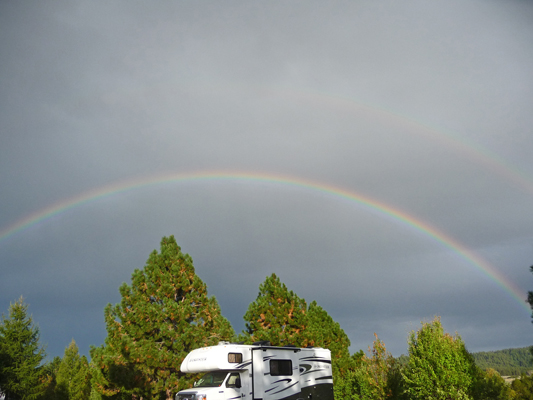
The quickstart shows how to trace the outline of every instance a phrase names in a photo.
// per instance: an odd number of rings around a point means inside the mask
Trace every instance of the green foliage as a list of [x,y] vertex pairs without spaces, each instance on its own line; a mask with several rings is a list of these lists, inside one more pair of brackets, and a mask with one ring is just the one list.
[[402,370],[403,384],[403,390],[409,399],[441,400],[454,399],[469,399],[472,387],[477,370],[473,359],[467,351],[463,342],[458,335],[452,336],[444,331],[439,318],[435,318],[432,322],[423,324],[422,328],[416,333],[412,332],[408,340],[409,354],[409,360],[407,366]]
[[485,371],[478,369],[478,373],[474,380],[472,393],[475,400],[509,400],[513,398],[513,392],[511,388],[500,375],[498,372],[493,369],[489,369]]
[[340,390],[343,386],[342,381],[345,379],[347,371],[350,369],[352,364],[349,352],[350,340],[338,323],[321,307],[314,300],[309,306],[307,312],[307,326],[304,332],[308,345],[311,346],[327,348],[331,351],[332,363],[332,369],[334,380],[334,396],[340,399],[346,395],[346,391]]
[[409,357],[404,354],[401,354],[396,360],[399,365],[402,366],[402,367],[407,365],[409,360]]
[[102,400],[103,398],[101,394],[96,390],[94,386],[91,389],[91,394],[90,392],[89,400]]
[[10,305],[8,318],[3,315],[0,324],[0,385],[1,391],[9,400],[16,399],[29,400],[36,399],[45,391],[46,383],[42,378],[41,363],[45,356],[45,350],[39,343],[39,328],[33,324],[32,317],[28,315],[28,307],[22,298]]
[[306,301],[287,289],[286,285],[273,273],[259,286],[259,293],[255,301],[251,303],[244,317],[246,329],[243,335],[245,342],[270,341],[273,346],[294,345],[301,347],[311,346],[328,348],[332,354],[332,359],[337,360],[349,358],[349,350],[350,342],[348,337],[337,322],[332,319],[327,312],[314,301],[307,307]]
[[514,392],[514,399],[519,400],[533,400],[533,376],[529,376],[522,374],[520,378],[514,380],[511,384],[511,388]]
[[56,386],[55,395],[57,400],[84,400],[88,399],[91,391],[91,375],[88,362],[85,356],[80,357],[76,343],[73,339],[65,351],[64,356],[60,363],[56,377]]
[[48,362],[42,366],[41,373],[41,379],[45,386],[44,393],[38,399],[46,400],[55,399],[55,392],[57,384],[56,380],[56,376],[61,362],[61,358],[57,356],[50,362]]
[[348,349],[350,345],[350,340],[342,328],[339,323],[335,322],[331,316],[314,300],[309,306],[307,312],[307,327],[305,333],[309,346],[323,347],[331,350],[332,359],[348,359],[350,356]]
[[522,348],[507,349],[496,351],[471,353],[478,367],[485,370],[491,368],[495,370],[502,376],[519,376],[523,373],[533,370],[533,359],[531,355],[530,348],[526,347]]
[[[182,360],[191,350],[234,338],[234,333],[229,322],[222,316],[216,298],[208,297],[206,285],[196,275],[190,256],[182,253],[173,236],[162,239],[160,253],[153,251],[144,269],[133,271],[131,287],[125,283],[120,287],[121,303],[104,308],[108,335],[103,346],[90,348],[93,362],[90,366],[85,356],[80,356],[74,339],[66,349],[63,359],[58,358],[40,367],[45,352],[39,345],[39,332],[29,316],[22,298],[10,307],[8,319],[3,316],[0,325],[0,387],[9,399],[85,400],[126,399],[171,399],[177,391],[190,387],[196,376],[182,374],[179,370]],[[244,317],[246,329],[239,338],[249,343],[266,340],[275,346],[291,345],[323,347],[331,350],[334,379],[334,394],[337,399],[351,400],[368,399],[411,399],[446,400],[450,399],[501,400],[533,399],[533,378],[524,374],[510,385],[500,376],[533,369],[532,348],[510,349],[493,352],[468,353],[461,338],[444,332],[439,318],[423,324],[419,331],[411,333],[408,340],[409,355],[394,359],[377,336],[367,356],[362,350],[350,356],[349,351],[350,341],[341,327],[314,300],[309,306],[273,274],[260,285],[257,299],[250,304]],[[533,309],[533,292],[529,292],[528,300]]]
[[105,309],[105,319],[108,334],[104,346],[91,348],[91,355],[95,368],[93,375],[93,385],[103,397],[116,399],[137,397],[150,398],[171,398],[177,391],[191,386],[195,376],[185,376],[179,369],[184,358],[192,349],[216,344],[221,340],[229,340],[234,334],[231,324],[222,316],[216,298],[207,296],[207,287],[195,273],[191,257],[182,253],[173,236],[162,238],[160,254],[154,249],[143,270],[134,270],[131,287],[125,283],[119,288],[123,300],[114,306],[109,304]]
[[[533,292],[531,291],[530,290],[527,294],[527,301],[531,307],[532,311],[533,309]],[[530,268],[529,266],[529,270],[533,273],[533,264]],[[531,318],[533,318],[533,314],[531,314]],[[533,321],[533,320],[531,321],[532,323]]]
[[350,342],[348,337],[337,322],[332,319],[327,312],[314,301],[307,307],[306,301],[296,295],[293,291],[289,291],[276,275],[272,274],[259,286],[259,293],[255,301],[251,303],[244,317],[246,329],[240,338],[249,343],[257,341],[269,341],[273,345],[293,345],[301,347],[313,346],[326,348],[331,351],[335,396],[339,398],[345,395],[343,380],[351,365],[349,350]]
[[270,341],[273,346],[294,345],[305,348],[308,344],[308,338],[303,334],[307,326],[307,308],[305,300],[298,297],[294,292],[287,289],[286,285],[282,283],[276,275],[272,273],[259,288],[259,293],[255,301],[250,304],[246,313],[244,316],[246,329],[244,333],[247,342],[264,341]]
[[352,356],[352,368],[347,372],[346,376],[341,383],[346,397],[354,399],[373,399],[378,400],[396,398],[400,391],[400,383],[401,377],[398,363],[391,354],[387,351],[384,343],[375,335],[375,340],[372,348],[369,348],[369,357],[362,350]]

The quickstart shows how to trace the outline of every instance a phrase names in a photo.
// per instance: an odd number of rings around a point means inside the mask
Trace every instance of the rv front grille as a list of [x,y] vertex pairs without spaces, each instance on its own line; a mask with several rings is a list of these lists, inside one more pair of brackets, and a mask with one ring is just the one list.
[[196,394],[194,393],[181,393],[183,394],[179,394],[176,396],[176,400],[195,400],[196,398]]

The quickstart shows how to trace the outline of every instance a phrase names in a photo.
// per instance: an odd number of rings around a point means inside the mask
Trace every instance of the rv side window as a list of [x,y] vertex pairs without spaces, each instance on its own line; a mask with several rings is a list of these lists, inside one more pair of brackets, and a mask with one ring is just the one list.
[[290,360],[270,360],[270,376],[292,375],[292,361]]
[[228,356],[228,362],[231,363],[242,363],[242,354],[240,353],[229,353]]

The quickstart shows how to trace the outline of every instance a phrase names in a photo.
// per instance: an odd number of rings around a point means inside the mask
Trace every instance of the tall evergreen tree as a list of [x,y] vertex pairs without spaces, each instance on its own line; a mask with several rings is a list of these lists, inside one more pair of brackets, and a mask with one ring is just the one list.
[[41,363],[45,356],[45,351],[39,342],[40,335],[38,327],[33,323],[32,318],[28,313],[28,306],[22,297],[17,301],[10,305],[8,318],[3,315],[0,324],[0,393],[4,394],[7,400],[31,400],[36,399],[45,391],[45,383],[41,378]]
[[64,356],[60,363],[56,377],[56,400],[84,400],[88,399],[91,391],[91,376],[88,362],[85,356],[79,356],[78,347],[73,339],[65,351]]
[[349,353],[350,340],[337,322],[332,319],[327,312],[314,301],[307,307],[306,301],[287,288],[276,275],[272,274],[259,286],[259,293],[255,301],[251,303],[244,317],[246,330],[243,332],[244,340],[250,343],[257,341],[270,341],[272,345],[295,345],[301,347],[313,346],[326,348],[331,351],[333,372],[335,385],[335,395],[341,398],[344,393],[336,389],[344,387],[341,381],[352,363]]
[[92,390],[91,383],[91,379],[90,366],[87,359],[84,354],[78,361],[76,368],[76,372],[73,376],[71,381],[70,390],[70,400],[85,400],[89,399]]
[[342,383],[347,377],[348,372],[353,365],[352,359],[349,352],[350,341],[347,335],[341,327],[339,323],[334,321],[332,317],[315,301],[309,304],[307,315],[307,326],[304,332],[308,345],[313,346],[326,348],[331,351],[333,375],[334,377],[334,389],[336,398],[345,398],[349,392],[342,390],[346,386]]
[[[527,301],[532,310],[533,310],[533,292],[530,290],[527,294]],[[529,270],[533,273],[533,264],[530,268],[529,266]],[[533,322],[533,313],[531,316],[532,320],[530,321]],[[533,353],[533,346],[531,349],[532,355]]]
[[332,359],[338,359],[349,357],[349,350],[350,342],[348,337],[337,322],[333,320],[325,310],[314,301],[307,307],[306,301],[287,288],[273,272],[259,287],[259,293],[255,301],[250,304],[244,317],[245,323],[244,339],[249,342],[258,341],[270,341],[272,345],[285,345],[290,344],[302,347],[312,346],[328,348],[332,353]]
[[143,270],[134,270],[131,286],[124,283],[120,288],[122,299],[119,304],[105,306],[105,318],[108,335],[103,346],[91,348],[92,361],[97,368],[92,383],[102,395],[115,398],[130,398],[135,397],[172,399],[174,393],[191,385],[195,377],[185,376],[179,369],[182,361],[191,350],[199,347],[217,344],[221,340],[231,339],[234,333],[229,321],[223,317],[216,299],[208,297],[206,285],[195,273],[191,256],[182,253],[173,236],[162,238],[160,254],[154,249]]
[[305,301],[297,296],[293,291],[289,291],[284,283],[273,273],[259,286],[259,293],[255,301],[250,304],[244,317],[246,330],[244,333],[248,342],[263,341],[270,341],[272,345],[276,346],[283,345],[294,345],[302,347],[306,347],[309,341],[304,334],[304,331],[307,327],[307,306]]
[[42,367],[42,380],[45,386],[45,391],[39,396],[39,400],[56,400],[55,394],[56,390],[57,383],[56,378],[59,367],[61,363],[61,358],[57,356],[49,362],[45,363]]
[[[527,301],[532,310],[533,310],[533,291],[529,291],[527,295]],[[533,357],[533,347],[532,345],[529,349],[530,352]],[[529,266],[529,270],[533,273],[533,264],[530,268]],[[531,314],[532,321],[530,322],[533,322],[533,314]]]
[[458,335],[453,336],[444,332],[442,325],[439,318],[435,318],[431,323],[423,323],[422,328],[416,333],[412,332],[408,341],[409,353],[409,362],[402,372],[403,382],[403,387],[409,399],[440,400],[449,400],[470,399],[474,380],[478,374],[473,357],[468,353],[462,340]]
[[332,317],[315,301],[309,304],[307,312],[307,326],[304,333],[308,341],[308,345],[327,348],[331,351],[332,359],[335,360],[345,359],[350,357],[349,351],[350,341],[347,335],[341,327],[339,323],[334,321]]

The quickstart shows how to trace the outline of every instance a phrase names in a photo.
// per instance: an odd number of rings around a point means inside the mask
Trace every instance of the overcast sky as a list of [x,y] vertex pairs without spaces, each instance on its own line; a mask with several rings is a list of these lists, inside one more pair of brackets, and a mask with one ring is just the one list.
[[533,326],[525,299],[533,284],[529,266],[533,264],[533,2],[522,0],[383,1],[315,2],[76,1],[0,2],[0,308],[6,315],[10,304],[23,295],[38,326],[49,356],[60,356],[73,338],[83,354],[105,341],[104,306],[121,301],[118,289],[158,246],[163,236],[174,235],[238,333],[244,328],[243,316],[265,278],[273,273],[308,303],[315,299],[350,336],[352,352],[370,347],[375,331],[395,357],[407,352],[407,334],[438,314],[447,332],[459,332],[471,352],[532,346]]

